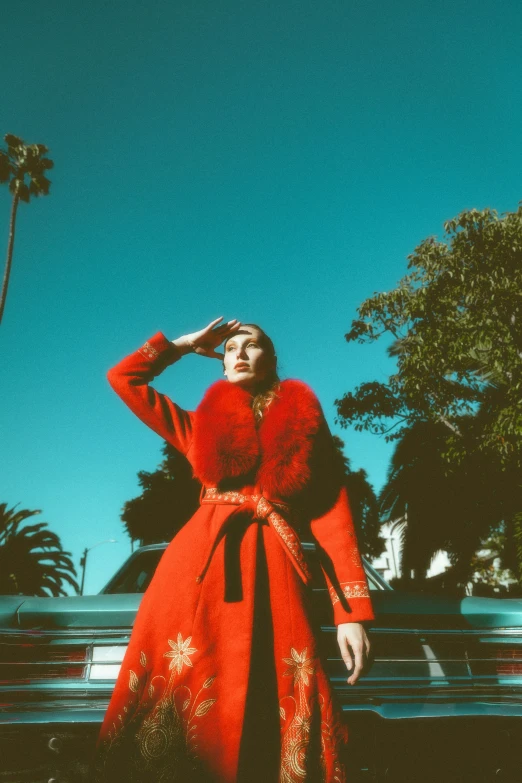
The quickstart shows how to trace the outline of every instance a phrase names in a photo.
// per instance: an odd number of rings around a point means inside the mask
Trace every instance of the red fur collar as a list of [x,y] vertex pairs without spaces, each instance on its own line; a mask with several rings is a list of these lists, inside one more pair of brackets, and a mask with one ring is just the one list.
[[313,391],[301,381],[287,380],[282,382],[278,394],[265,412],[260,427],[256,429],[250,394],[235,384],[220,380],[209,388],[195,413],[193,437],[194,456],[193,460],[194,474],[205,486],[219,486],[223,481],[243,479],[243,484],[257,484],[268,497],[279,498],[291,497],[305,488],[310,479],[312,447],[323,417],[320,405]]

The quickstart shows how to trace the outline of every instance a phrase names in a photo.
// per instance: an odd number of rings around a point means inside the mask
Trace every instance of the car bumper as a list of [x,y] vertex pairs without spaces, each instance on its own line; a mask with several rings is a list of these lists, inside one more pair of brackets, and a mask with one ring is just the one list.
[[[387,721],[484,717],[505,717],[522,719],[522,703],[510,703],[472,702],[453,704],[448,703],[440,704],[419,703],[419,704],[390,702],[379,704],[345,704],[341,706],[344,715],[352,720],[359,714],[374,715]],[[0,713],[0,734],[5,726],[64,724],[83,725],[101,725],[108,704],[89,705],[81,704],[64,707],[63,705],[38,703],[38,705],[16,706],[8,709],[4,708]]]
[[[359,708],[344,712],[349,729],[349,740],[345,756],[349,780],[353,783],[434,783],[443,780],[464,783],[497,783],[501,780],[507,783],[520,783],[519,757],[522,740],[522,721],[519,716],[483,714],[476,716],[422,715],[423,720],[386,720],[377,710]],[[91,780],[94,751],[103,714],[99,709],[85,710],[73,707],[47,716],[47,722],[39,712],[19,711],[11,724],[0,725],[0,783],[48,783],[53,780],[87,783]],[[394,714],[392,709],[389,716],[419,718],[419,712]]]

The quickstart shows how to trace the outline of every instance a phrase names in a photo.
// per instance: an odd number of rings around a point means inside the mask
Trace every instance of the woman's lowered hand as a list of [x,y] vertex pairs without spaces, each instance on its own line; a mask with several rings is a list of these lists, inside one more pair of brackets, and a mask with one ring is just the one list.
[[370,651],[370,644],[364,628],[362,624],[357,622],[340,623],[337,628],[337,638],[342,657],[346,665],[348,670],[354,669],[352,673],[347,680],[348,684],[353,685],[358,680]]
[[172,341],[173,344],[183,353],[195,352],[197,354],[211,358],[223,359],[223,353],[220,353],[215,350],[221,343],[240,328],[241,324],[236,318],[218,326],[219,322],[224,319],[220,317],[211,322],[201,330],[183,336]]

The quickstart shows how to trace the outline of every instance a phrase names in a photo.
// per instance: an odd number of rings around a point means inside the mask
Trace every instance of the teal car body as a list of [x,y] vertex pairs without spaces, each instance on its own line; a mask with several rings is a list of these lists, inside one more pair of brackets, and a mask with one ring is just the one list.
[[[166,544],[159,544],[137,549],[98,595],[45,598],[22,596],[0,596],[0,754],[11,776],[4,778],[0,769],[0,781],[37,783],[52,780],[51,767],[62,770],[54,780],[85,780],[88,757],[114,687],[139,604]],[[337,645],[335,627],[331,624],[328,594],[318,578],[312,593],[321,646],[331,681],[349,723],[360,727],[377,718],[380,726],[414,721],[418,723],[444,719],[509,719],[511,726],[522,726],[522,600],[469,597],[458,599],[394,591],[369,564],[365,564],[376,615],[368,629],[373,652],[365,673],[354,687],[346,684],[347,672]],[[22,741],[40,749],[32,766],[16,750]],[[314,545],[305,544],[314,565]],[[360,768],[370,769],[366,760]]]

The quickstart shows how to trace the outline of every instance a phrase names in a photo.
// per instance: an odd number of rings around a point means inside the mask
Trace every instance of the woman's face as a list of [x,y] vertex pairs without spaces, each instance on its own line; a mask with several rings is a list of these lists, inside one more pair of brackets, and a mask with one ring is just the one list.
[[269,372],[274,369],[274,359],[262,346],[261,335],[257,329],[245,326],[226,342],[224,353],[224,366],[225,374],[229,382],[237,384],[249,390],[253,390],[257,384],[264,380]]

